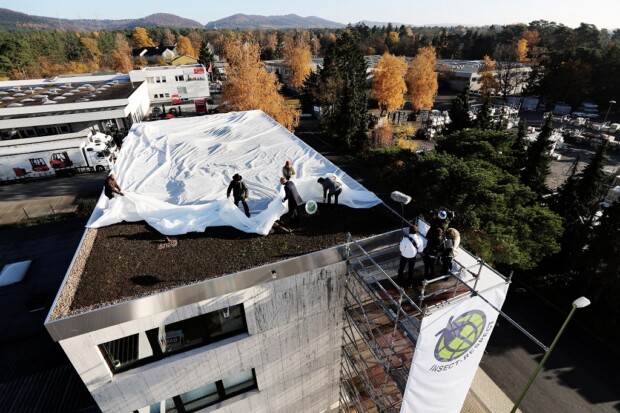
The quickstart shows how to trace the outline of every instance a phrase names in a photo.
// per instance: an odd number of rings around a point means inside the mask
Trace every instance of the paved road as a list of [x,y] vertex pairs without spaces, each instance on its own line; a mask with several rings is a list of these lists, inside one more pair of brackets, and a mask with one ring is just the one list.
[[[555,412],[569,413],[574,412],[610,413],[620,411],[620,368],[619,355],[572,322],[564,333],[520,407],[524,413]],[[511,400],[516,400],[543,356],[542,350],[506,321],[500,318],[492,336],[481,364],[484,371],[498,384]],[[513,284],[503,310],[511,317],[546,345],[550,345],[555,335],[559,330],[570,308],[563,313],[546,304],[535,296]],[[575,319],[579,318],[579,312],[587,312],[586,308],[577,312]]]
[[107,172],[84,174],[72,177],[54,178],[0,186],[0,225],[14,224],[28,218],[37,218],[56,213],[73,212],[76,207],[78,198],[98,197],[103,189],[103,185]]
[[21,201],[30,200],[43,197],[68,196],[75,197],[79,195],[84,197],[96,195],[103,189],[103,184],[107,176],[108,172],[97,172],[95,173],[82,174],[72,177],[52,178],[48,179],[0,186],[0,201]]

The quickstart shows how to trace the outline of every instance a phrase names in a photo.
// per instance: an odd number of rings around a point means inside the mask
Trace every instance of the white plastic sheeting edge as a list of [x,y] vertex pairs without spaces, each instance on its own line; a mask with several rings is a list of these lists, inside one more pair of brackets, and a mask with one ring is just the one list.
[[[96,228],[126,221],[130,222],[145,221],[164,235],[178,235],[190,232],[201,232],[210,226],[231,226],[245,232],[267,235],[274,222],[288,210],[287,203],[283,203],[284,191],[279,181],[285,161],[290,160],[298,173],[294,182],[303,200],[323,201],[323,187],[315,181],[320,177],[335,175],[344,186],[338,203],[355,208],[369,208],[381,202],[379,198],[261,111],[249,111],[135,124],[124,141],[113,170],[125,196],[116,196],[110,201],[102,194],[86,227]],[[248,203],[252,214],[249,218],[226,197],[226,191],[234,173],[240,173],[249,189]]]

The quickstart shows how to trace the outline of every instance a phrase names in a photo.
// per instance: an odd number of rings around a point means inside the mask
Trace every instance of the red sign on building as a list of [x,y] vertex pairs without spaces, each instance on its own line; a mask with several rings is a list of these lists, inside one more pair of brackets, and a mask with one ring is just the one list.
[[205,73],[205,71],[204,67],[199,67],[201,68],[194,68],[194,74],[201,74]]

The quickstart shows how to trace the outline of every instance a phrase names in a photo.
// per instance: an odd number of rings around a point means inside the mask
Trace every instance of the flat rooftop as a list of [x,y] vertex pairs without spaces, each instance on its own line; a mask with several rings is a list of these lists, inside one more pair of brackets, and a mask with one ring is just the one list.
[[46,79],[36,79],[28,81],[0,82],[0,109],[9,108],[47,106],[59,105],[69,103],[77,103],[101,101],[119,99],[126,99],[134,92],[137,85],[129,81],[129,76],[90,76],[92,77],[84,76],[80,77],[59,77],[54,80]]
[[92,228],[87,230],[49,319],[53,320],[128,301],[230,274],[267,264],[281,261],[345,244],[349,233],[357,239],[383,233],[398,228],[399,222],[398,217],[382,204],[366,209],[355,209],[341,205],[337,207],[320,204],[316,215],[302,215],[299,228],[290,234],[278,230],[266,236],[245,233],[230,227],[212,227],[201,233],[188,233],[174,238],[178,241],[177,246],[165,248],[164,237],[144,222],[117,224],[96,229]]
[[[140,314],[153,313],[237,291],[272,280],[272,270],[285,277],[343,262],[349,233],[358,240],[399,228],[400,220],[379,198],[261,111],[248,111],[155,122],[134,125],[125,139],[113,170],[124,193],[110,200],[101,196],[48,319],[62,323],[78,319],[81,326],[67,328],[69,334],[111,322],[108,313],[120,314],[116,322],[136,314],[127,308],[138,306]],[[293,181],[304,201],[318,201],[318,212],[313,215],[302,213],[300,224],[290,233],[283,188],[280,182],[282,166],[287,158],[296,166],[297,174]],[[250,219],[226,196],[228,184],[236,171],[241,171],[249,189],[248,203],[251,211]],[[323,190],[316,178],[322,176],[334,176],[343,184],[338,206],[322,204]],[[173,237],[175,245],[166,243],[164,234]],[[100,314],[95,323],[87,320]]]

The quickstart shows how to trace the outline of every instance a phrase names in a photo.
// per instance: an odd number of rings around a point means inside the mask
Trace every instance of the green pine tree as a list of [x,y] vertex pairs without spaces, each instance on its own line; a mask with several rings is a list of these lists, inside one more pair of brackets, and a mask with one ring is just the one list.
[[467,87],[453,100],[449,109],[449,114],[451,122],[448,128],[449,133],[472,127],[473,123],[470,117],[469,94],[469,88]]
[[325,54],[323,67],[319,74],[319,85],[318,89],[322,92],[321,103],[324,119],[323,124],[327,132],[333,136],[349,149],[361,148],[365,142],[368,119],[367,114],[366,71],[367,67],[361,50],[349,34],[343,33],[334,44],[329,47]]
[[527,148],[527,158],[525,163],[525,167],[521,175],[523,183],[529,186],[540,197],[548,192],[548,188],[546,184],[546,179],[550,172],[550,152],[552,145],[550,138],[552,134],[553,130],[551,123],[551,117],[548,117],[543,125],[542,129],[536,140]]
[[527,126],[525,121],[520,121],[518,129],[515,139],[510,147],[511,151],[511,155],[513,160],[512,165],[510,169],[513,174],[517,176],[521,174],[522,169],[525,167],[527,156],[525,136],[527,135]]
[[200,48],[198,62],[202,64],[208,69],[210,65],[212,69],[212,80],[219,80],[220,78],[219,70],[217,68],[215,64],[215,58],[212,47],[207,41],[203,41]]
[[586,220],[590,220],[598,209],[598,202],[603,196],[605,176],[603,170],[605,162],[605,156],[607,148],[607,142],[605,141],[598,149],[590,163],[584,169],[579,175],[579,179],[576,190],[578,213]]
[[598,223],[591,232],[587,249],[587,254],[584,254],[580,272],[581,278],[586,284],[586,292],[593,303],[602,304],[604,311],[613,311],[617,318],[620,313],[620,306],[617,298],[620,291],[620,236],[620,202],[615,202],[610,207],[605,209]]
[[489,96],[485,96],[481,107],[477,114],[476,120],[474,122],[474,127],[485,130],[491,129],[492,125],[491,120],[491,101]]

